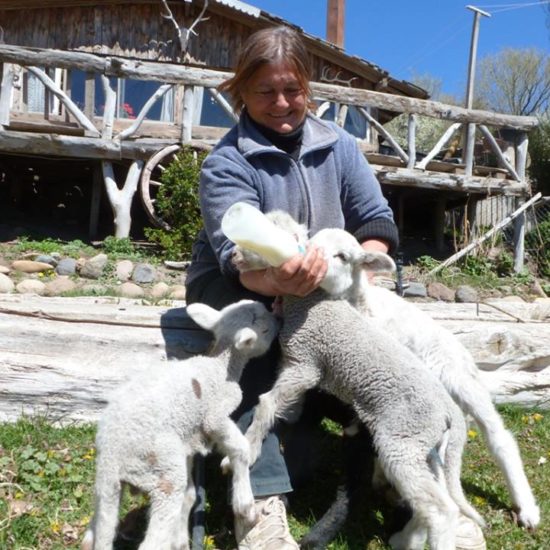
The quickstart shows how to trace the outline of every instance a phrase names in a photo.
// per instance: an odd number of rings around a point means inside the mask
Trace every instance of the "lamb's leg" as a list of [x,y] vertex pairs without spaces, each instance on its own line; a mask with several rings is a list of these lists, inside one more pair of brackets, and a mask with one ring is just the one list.
[[[145,538],[139,546],[139,550],[172,550],[174,540],[179,537],[181,545],[176,550],[189,550],[188,535],[182,537],[183,529],[179,526],[182,519],[182,512],[186,507],[185,501],[186,495],[186,484],[178,486],[168,477],[162,477],[162,486],[151,493],[151,499],[149,523]],[[185,524],[187,534],[187,520]]]
[[394,439],[385,441],[383,446],[378,445],[380,463],[389,481],[394,484],[398,492],[412,508],[413,517],[402,530],[391,537],[390,543],[394,549],[422,550],[427,533],[430,550],[454,550],[459,512],[459,508],[447,491],[444,478],[436,479],[426,460],[428,454],[422,449],[415,449],[409,444],[404,454],[402,446],[407,444]]
[[290,364],[284,364],[278,378],[270,391],[260,395],[258,404],[254,412],[253,420],[245,433],[250,445],[250,463],[254,464],[260,454],[262,442],[273,426],[277,417],[284,417],[284,412],[298,402],[306,391],[318,385],[320,378],[320,374],[314,366],[308,366],[302,363],[298,365]]
[[[98,473],[96,474],[95,499],[95,511],[90,527],[86,533],[82,545],[82,550],[111,550],[115,538],[117,525],[121,491],[121,484],[118,478],[113,477],[109,473],[105,473],[106,468],[102,467],[101,463],[98,460]],[[108,468],[110,472],[112,468]]]
[[475,522],[481,527],[485,526],[484,520],[474,507],[467,500],[463,490],[460,477],[462,469],[462,457],[464,448],[466,441],[466,427],[463,415],[458,408],[454,408],[454,412],[451,421],[446,448],[440,450],[440,464],[443,463],[443,473],[449,493],[459,508],[461,513]]
[[175,526],[174,531],[173,547],[179,549],[185,549],[189,547],[189,516],[196,499],[196,489],[192,472],[193,472],[194,455],[187,456],[187,464],[188,480],[180,513],[180,517]]
[[540,511],[526,476],[517,443],[512,434],[506,429],[502,420],[492,401],[489,393],[475,377],[468,377],[453,396],[463,410],[472,416],[482,432],[490,452],[504,475],[511,497],[512,503],[518,514],[518,523],[530,529],[534,529],[540,523]]
[[232,506],[234,514],[241,517],[249,524],[253,524],[256,520],[253,494],[250,481],[249,473],[250,459],[249,442],[232,420],[228,419],[221,420],[217,430],[211,434],[214,440],[221,451],[227,455],[225,460],[232,472]]

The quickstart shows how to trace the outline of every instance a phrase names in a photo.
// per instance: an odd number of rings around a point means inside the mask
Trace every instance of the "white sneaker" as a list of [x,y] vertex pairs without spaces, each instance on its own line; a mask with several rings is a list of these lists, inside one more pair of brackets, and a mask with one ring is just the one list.
[[277,495],[257,500],[255,504],[258,520],[252,528],[245,526],[242,521],[235,520],[235,534],[238,545],[238,550],[299,550],[299,546],[290,534],[286,514],[285,504]]
[[456,534],[456,550],[486,550],[486,544],[483,533],[478,524],[468,517],[461,515],[459,518],[458,526]]

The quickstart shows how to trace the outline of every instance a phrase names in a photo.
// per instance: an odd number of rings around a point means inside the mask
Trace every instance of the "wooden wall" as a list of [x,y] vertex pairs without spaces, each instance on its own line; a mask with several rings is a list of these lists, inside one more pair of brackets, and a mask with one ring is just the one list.
[[[6,44],[44,48],[85,51],[93,53],[162,61],[171,61],[175,59],[175,45],[176,35],[173,23],[161,17],[161,2],[120,4],[116,3],[82,6],[24,9],[3,9],[0,2],[0,25],[4,30],[4,40]],[[242,41],[263,23],[245,15],[229,18],[217,13],[208,11],[209,19],[198,24],[195,29],[199,36],[192,36],[188,44],[189,61],[212,68],[229,69],[233,67]],[[180,25],[190,26],[199,14],[200,6],[182,2],[170,4],[173,15]],[[315,81],[320,79],[323,67],[329,65],[333,67],[329,74],[334,75],[339,71],[339,66],[328,62],[317,55],[312,55]],[[373,88],[366,80],[357,78],[352,83],[352,87]],[[354,75],[348,71],[340,73],[340,78],[349,79]]]

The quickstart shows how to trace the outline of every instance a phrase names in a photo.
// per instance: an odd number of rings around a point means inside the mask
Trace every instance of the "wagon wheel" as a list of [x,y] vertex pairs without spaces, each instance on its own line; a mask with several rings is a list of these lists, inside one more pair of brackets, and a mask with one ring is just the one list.
[[140,196],[147,215],[150,221],[156,226],[168,230],[170,229],[169,224],[163,220],[155,209],[156,196],[161,185],[160,177],[162,173],[172,161],[174,157],[182,146],[175,144],[161,149],[148,160],[143,170],[140,183]]

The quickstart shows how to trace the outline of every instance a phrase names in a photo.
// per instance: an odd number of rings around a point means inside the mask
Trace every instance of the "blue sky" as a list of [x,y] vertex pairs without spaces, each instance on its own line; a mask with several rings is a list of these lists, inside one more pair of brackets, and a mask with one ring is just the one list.
[[[389,72],[395,78],[409,80],[416,74],[420,75],[429,74],[442,80],[442,91],[462,98],[465,92],[470,43],[474,13],[466,8],[469,2],[462,0],[346,0],[345,49],[348,53],[359,56],[378,65]],[[474,6],[492,14],[491,18],[481,17],[477,58],[496,53],[507,47],[518,48],[534,47],[546,51],[550,50],[550,31],[546,25],[546,11],[533,0],[483,0]],[[306,32],[325,39],[326,27],[326,0],[247,0],[253,5],[302,27]]]

